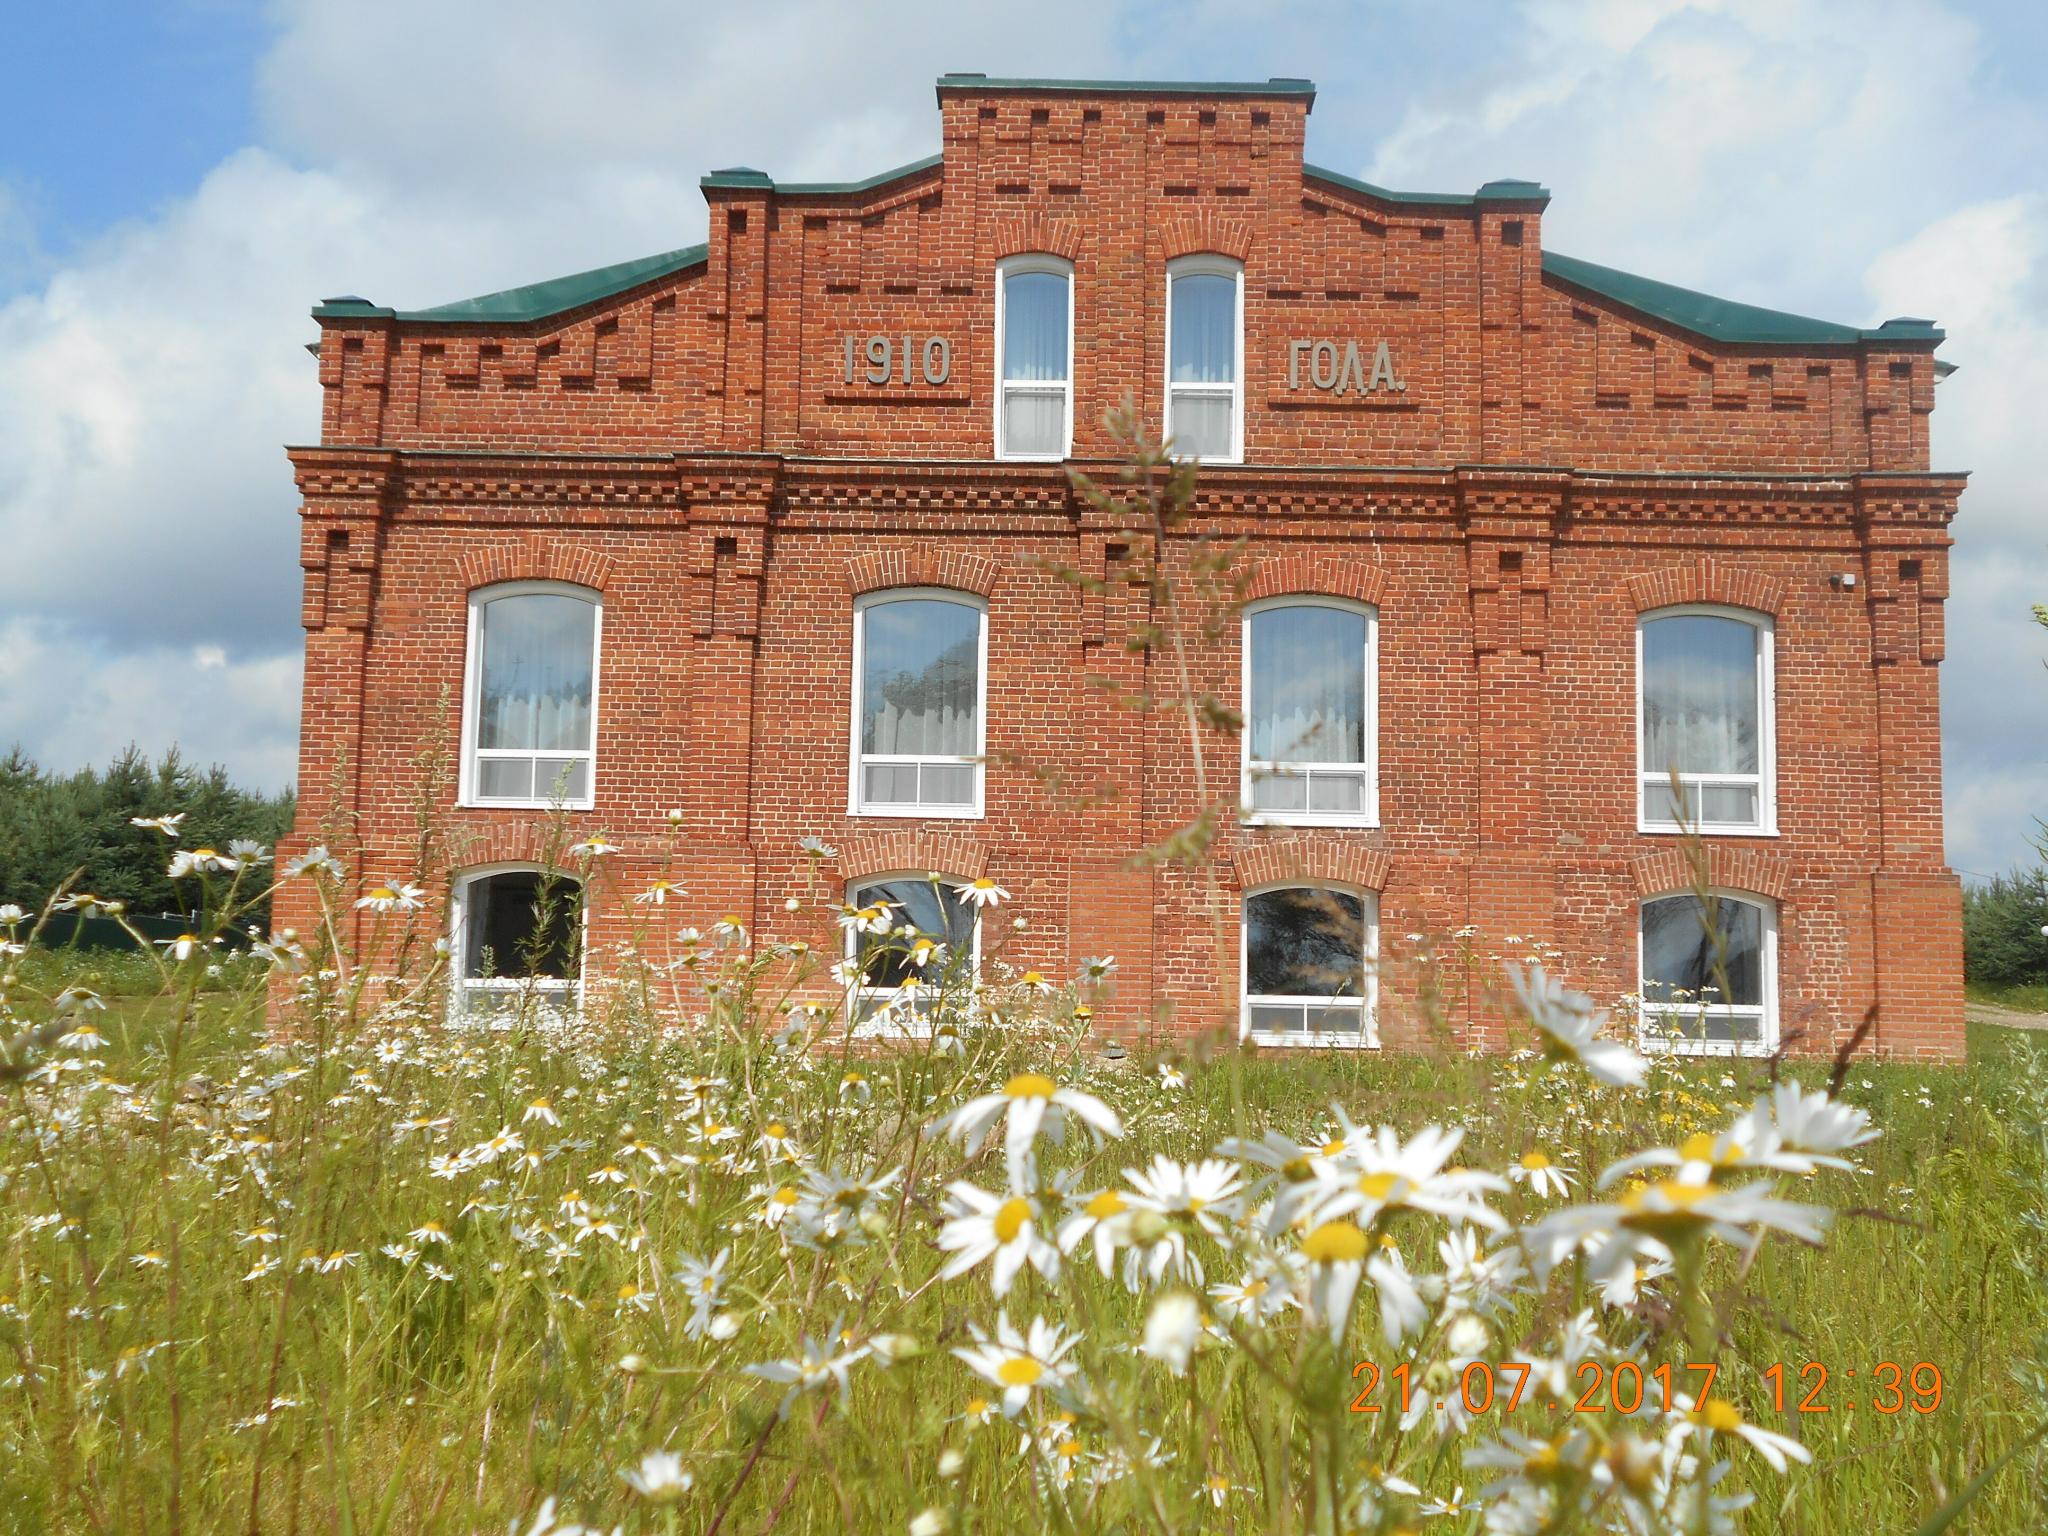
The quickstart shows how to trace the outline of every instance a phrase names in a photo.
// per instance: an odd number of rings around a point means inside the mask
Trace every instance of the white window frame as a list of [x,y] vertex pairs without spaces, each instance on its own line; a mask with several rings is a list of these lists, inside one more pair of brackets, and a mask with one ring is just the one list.
[[[1637,771],[1634,792],[1638,831],[1647,834],[1669,834],[1696,831],[1703,834],[1778,837],[1776,794],[1775,709],[1775,625],[1772,616],[1760,611],[1716,604],[1679,604],[1646,611],[1637,615],[1635,657],[1635,724]],[[1679,822],[1653,820],[1645,814],[1645,790],[1653,784],[1669,789],[1669,765],[1653,767],[1645,759],[1645,687],[1644,634],[1647,626],[1662,619],[1688,616],[1712,617],[1746,624],[1757,632],[1759,735],[1759,770],[1757,774],[1679,774],[1680,784],[1688,790],[1717,785],[1756,785],[1758,789],[1758,820],[1754,823],[1700,822],[1693,828]]]
[[[1262,1047],[1325,1048],[1342,1050],[1379,1049],[1380,1042],[1377,1020],[1380,903],[1377,891],[1340,882],[1295,878],[1263,883],[1245,890],[1240,899],[1239,1039]],[[1319,889],[1356,898],[1362,901],[1365,927],[1363,964],[1364,980],[1361,1026],[1355,1037],[1334,1034],[1284,1033],[1252,1029],[1251,1020],[1253,1003],[1324,1008],[1332,1002],[1331,998],[1249,993],[1249,905],[1253,897],[1285,889]]]
[[[1653,1004],[1647,1001],[1643,912],[1654,901],[1701,893],[1688,886],[1644,896],[1637,902],[1638,996],[1638,1041],[1640,1048],[1679,1055],[1768,1057],[1776,1051],[1779,1042],[1778,903],[1754,892],[1716,886],[1706,888],[1705,893],[1722,902],[1739,902],[1762,912],[1762,1000],[1760,1008],[1722,1004]],[[1705,1040],[1682,1033],[1675,1037],[1649,1031],[1652,1018],[1668,1015],[1694,1024],[1704,1018],[1736,1018],[1761,1014],[1756,1042]]]
[[[984,815],[986,746],[989,710],[988,648],[989,616],[987,601],[977,594],[943,587],[900,587],[862,594],[854,599],[853,618],[848,815],[902,819],[981,819]],[[904,600],[941,600],[972,608],[978,615],[977,679],[978,685],[976,751],[970,756],[863,753],[861,745],[866,613],[872,608]],[[870,806],[864,801],[864,766],[869,763],[972,767],[973,797],[971,805],[886,802]]]
[[[549,809],[556,803],[546,795],[523,798],[483,798],[479,792],[478,759],[580,758],[586,763],[589,795],[563,800],[565,809],[586,811],[594,808],[598,773],[597,744],[601,689],[604,606],[602,594],[591,588],[559,581],[523,580],[497,583],[472,590],[468,595],[466,653],[463,690],[462,749],[458,772],[458,804],[464,807],[530,809]],[[591,735],[585,750],[482,749],[476,745],[479,732],[483,659],[480,641],[484,607],[500,599],[531,595],[565,596],[588,603],[593,609]]]
[[[847,987],[846,1006],[854,1038],[929,1040],[932,1034],[930,1015],[913,1004],[907,1019],[892,1006],[901,995],[901,988],[864,986],[857,980]],[[929,885],[933,871],[926,869],[865,874],[844,884],[845,901],[852,905],[857,893],[875,885],[906,882]],[[968,973],[970,986],[978,988],[981,972],[982,908],[966,902],[972,918]],[[845,934],[844,957],[850,966],[857,966],[860,935],[850,929]],[[861,1005],[877,1003],[890,1010],[882,1019],[860,1018]],[[939,884],[948,888],[963,881],[965,877],[942,875]],[[974,998],[969,996],[968,1013],[974,1012]]]
[[[581,1012],[588,961],[588,903],[580,901],[577,912],[577,973],[574,979],[502,977],[472,978],[464,974],[467,958],[467,927],[471,914],[471,886],[490,877],[514,873],[542,874],[542,866],[530,861],[504,861],[467,868],[457,873],[451,883],[448,969],[450,980],[449,1009],[451,1018],[460,1021],[470,1017],[469,998],[476,994],[506,996],[526,992],[547,1003],[551,994],[563,994],[554,1004],[573,1014]],[[579,897],[584,893],[584,882],[572,874],[556,870],[554,880],[577,887]]]
[[1171,437],[1173,430],[1173,400],[1177,393],[1217,398],[1225,394],[1224,386],[1209,384],[1175,384],[1173,377],[1172,320],[1174,281],[1181,276],[1210,275],[1232,278],[1234,284],[1235,336],[1233,382],[1228,388],[1232,406],[1229,456],[1209,459],[1211,463],[1242,463],[1244,455],[1243,431],[1245,380],[1244,313],[1244,265],[1231,258],[1214,254],[1196,254],[1169,260],[1166,270],[1165,322],[1162,340],[1164,391],[1163,395],[1162,436]]
[[[1058,462],[1071,456],[1073,442],[1075,351],[1075,282],[1072,262],[1045,253],[1025,253],[1004,258],[998,262],[995,290],[994,395],[993,441],[997,459],[1027,462]],[[1067,375],[1057,386],[1044,381],[1030,380],[1009,381],[1005,378],[1007,282],[1012,275],[1031,273],[1061,276],[1066,286]],[[1010,395],[1052,395],[1056,390],[1063,398],[1064,429],[1061,450],[1057,453],[1012,452],[1006,445],[1005,406]]]
[[[1240,733],[1241,782],[1240,787],[1241,822],[1250,825],[1307,826],[1375,828],[1380,825],[1377,736],[1378,722],[1378,609],[1370,604],[1318,594],[1286,594],[1253,602],[1243,607],[1241,629],[1240,696],[1245,721]],[[1286,607],[1323,607],[1360,615],[1366,621],[1366,641],[1363,661],[1365,710],[1363,760],[1359,765],[1296,764],[1283,760],[1254,759],[1251,755],[1252,683],[1252,626],[1256,616]],[[1253,779],[1255,772],[1287,772],[1311,781],[1318,770],[1329,773],[1364,773],[1363,810],[1359,813],[1258,810],[1253,801]]]

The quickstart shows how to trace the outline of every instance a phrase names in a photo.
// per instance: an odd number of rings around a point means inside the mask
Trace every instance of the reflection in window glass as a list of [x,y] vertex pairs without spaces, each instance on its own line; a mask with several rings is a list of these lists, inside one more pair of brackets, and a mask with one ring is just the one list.
[[[1711,614],[1676,614],[1642,623],[1642,762],[1643,816],[1647,822],[1739,827],[1759,825],[1762,818],[1763,702],[1761,691],[1763,632],[1755,624]],[[1679,798],[1674,801],[1671,778],[1674,769],[1680,780]]]
[[973,607],[941,600],[905,600],[871,605],[865,612],[862,749],[872,753],[970,755],[977,750],[979,695],[979,613]]
[[1246,1025],[1255,1036],[1303,1037],[1338,1032],[1356,1039],[1367,1026],[1367,916],[1365,900],[1353,894],[1314,887],[1295,887],[1256,893],[1245,900]]
[[1767,917],[1761,905],[1725,896],[1702,897],[1688,892],[1643,902],[1641,909],[1642,1009],[1646,1035],[1711,1044],[1756,1043],[1762,1041],[1767,1007]]

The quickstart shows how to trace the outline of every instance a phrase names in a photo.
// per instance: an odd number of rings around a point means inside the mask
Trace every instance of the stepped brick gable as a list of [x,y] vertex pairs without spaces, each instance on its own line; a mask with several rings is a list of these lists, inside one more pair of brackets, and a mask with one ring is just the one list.
[[[407,873],[422,802],[455,828],[433,875],[436,921],[476,921],[474,874],[540,859],[539,810],[482,792],[491,772],[556,773],[565,736],[493,767],[478,735],[485,607],[496,594],[556,594],[595,637],[584,783],[565,819],[618,845],[592,886],[585,987],[632,931],[739,917],[756,939],[801,938],[837,953],[838,930],[783,903],[924,870],[997,880],[1013,897],[983,931],[984,960],[1063,976],[1086,955],[1115,954],[1116,988],[1096,1017],[1112,1033],[1250,1027],[1257,897],[1305,885],[1344,893],[1367,914],[1377,1025],[1333,1043],[1421,1044],[1409,1001],[1426,970],[1444,990],[1456,1032],[1500,1041],[1497,955],[1545,945],[1604,1004],[1672,979],[1666,899],[1698,887],[1757,916],[1757,1013],[1723,1021],[1731,1047],[1831,1052],[1875,1011],[1870,1044],[1895,1056],[1957,1056],[1963,1049],[1958,883],[1944,864],[1938,686],[1950,528],[1964,479],[1928,463],[1942,333],[1923,319],[1856,328],[1715,298],[1546,249],[1543,186],[1503,179],[1463,194],[1393,192],[1308,163],[1309,83],[1057,82],[949,75],[938,81],[938,154],[858,183],[793,185],[744,167],[705,175],[706,243],[432,309],[399,310],[351,297],[317,305],[322,441],[289,450],[301,494],[306,667],[299,828],[282,852],[346,842],[353,874]],[[1297,598],[1367,645],[1357,760],[1313,753],[1256,794],[1330,796],[1323,814],[1226,817],[1216,879],[1137,856],[1202,807],[1183,721],[1121,709],[1100,686],[1170,695],[1169,658],[1125,645],[1151,600],[1120,575],[1146,538],[1096,513],[1069,480],[1117,472],[1105,413],[1126,400],[1159,430],[1172,380],[1208,379],[1218,452],[1205,454],[1192,523],[1160,556],[1183,570],[1198,534],[1242,540],[1244,621],[1194,640],[1198,687],[1262,719],[1245,637]],[[979,631],[977,745],[949,778],[928,765],[912,803],[875,801],[857,742],[863,614],[917,592]],[[1071,319],[1025,406],[1072,421],[1048,453],[1008,452],[1001,286],[1025,271],[1062,284]],[[1722,807],[1691,840],[1655,823],[1664,748],[1705,762],[1696,805]],[[1211,795],[1254,790],[1236,738],[1210,735]],[[1192,273],[1237,293],[1227,329],[1200,332]],[[524,683],[549,731],[570,731],[553,683]],[[1742,694],[1727,646],[1753,645],[1755,693]],[[628,901],[664,875],[684,892],[657,908]],[[299,891],[281,898],[279,923],[314,924]],[[973,797],[945,804],[929,786],[974,781]]]

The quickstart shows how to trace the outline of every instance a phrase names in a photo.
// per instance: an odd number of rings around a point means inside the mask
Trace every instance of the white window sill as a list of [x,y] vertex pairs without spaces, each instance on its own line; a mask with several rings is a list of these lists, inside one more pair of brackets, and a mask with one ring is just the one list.
[[996,462],[1009,463],[1060,463],[1071,457],[1071,452],[1053,453],[1023,453],[999,451],[992,456]]
[[985,813],[982,808],[899,806],[877,807],[855,806],[848,811],[849,816],[873,819],[896,819],[900,820],[945,819],[973,820],[984,819]]
[[1776,838],[1781,835],[1776,826],[1765,827],[1705,824],[1694,827],[1688,827],[1673,823],[1650,823],[1639,821],[1638,832],[1644,835],[1681,835],[1690,831],[1709,837],[1745,837]]
[[1239,824],[1245,826],[1305,827],[1341,829],[1376,830],[1382,826],[1377,816],[1364,817],[1308,814],[1265,811],[1239,815]]
[[472,798],[464,798],[457,801],[458,809],[552,810],[558,807],[569,812],[588,812],[594,810],[594,800],[556,802],[548,799],[520,799],[487,800]]
[[1670,1056],[1768,1058],[1776,1048],[1775,1043],[1757,1042],[1732,1042],[1679,1039],[1662,1036],[1639,1037],[1638,1046],[1645,1054]]
[[1334,1033],[1314,1034],[1277,1033],[1254,1031],[1241,1035],[1241,1041],[1263,1048],[1302,1049],[1379,1050],[1378,1038],[1363,1035],[1349,1036]]

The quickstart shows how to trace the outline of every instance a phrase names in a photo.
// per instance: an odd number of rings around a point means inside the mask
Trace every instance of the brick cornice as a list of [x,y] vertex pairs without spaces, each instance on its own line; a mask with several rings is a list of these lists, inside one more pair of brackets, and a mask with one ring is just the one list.
[[989,854],[985,845],[969,833],[913,827],[867,833],[840,840],[837,863],[840,874],[848,884],[882,874],[936,872],[949,878],[976,879],[988,870]]
[[1378,892],[1385,888],[1391,860],[1386,850],[1328,834],[1291,834],[1248,841],[1231,854],[1228,870],[1240,891],[1287,881],[1325,882]]
[[[1789,869],[1785,858],[1760,848],[1708,842],[1701,847],[1707,883],[1712,886],[1751,893],[1783,902],[1789,889]],[[1632,872],[1639,894],[1646,898],[1691,889],[1696,875],[1683,846],[1675,844],[1638,855],[1632,861]]]
[[1678,604],[1721,604],[1777,615],[1784,603],[1784,577],[1702,555],[1684,562],[1631,577],[1627,582],[1630,599],[1637,613]]

